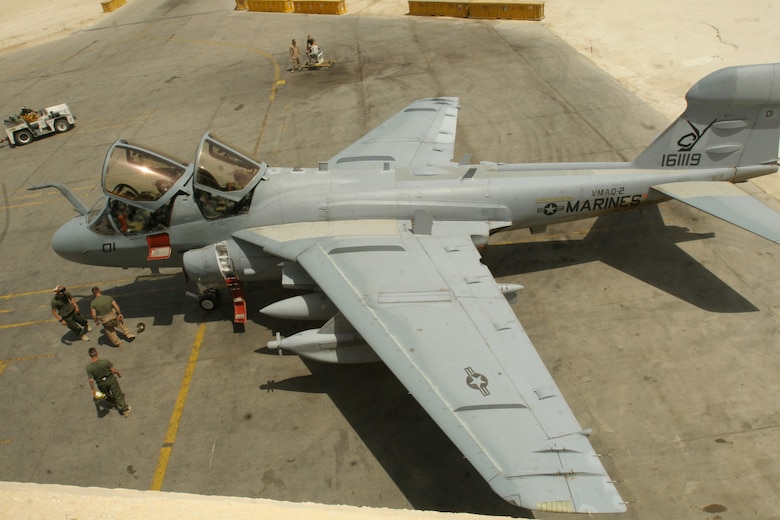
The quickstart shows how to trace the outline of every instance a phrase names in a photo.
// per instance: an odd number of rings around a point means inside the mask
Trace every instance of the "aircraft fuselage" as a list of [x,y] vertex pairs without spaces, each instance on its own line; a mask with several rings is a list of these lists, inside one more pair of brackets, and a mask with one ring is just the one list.
[[[560,164],[532,165],[490,164],[455,166],[444,173],[425,175],[407,170],[367,171],[362,170],[330,172],[313,169],[268,168],[265,180],[258,185],[248,213],[217,220],[204,220],[193,196],[183,192],[174,198],[168,228],[172,253],[168,258],[149,260],[147,234],[102,234],[92,231],[84,216],[76,217],[62,227],[54,236],[53,247],[62,257],[85,264],[121,267],[182,267],[185,252],[228,239],[238,230],[261,226],[329,220],[372,219],[411,219],[418,210],[427,211],[436,220],[490,221],[492,230],[534,228],[631,209],[665,200],[660,194],[651,192],[650,187],[655,184],[685,180],[733,180],[735,169],[689,170],[632,170],[629,163],[588,164],[589,170],[582,170],[583,164]],[[271,258],[254,274],[253,279],[277,276],[276,259]],[[757,175],[768,173],[775,166],[767,166],[765,171],[749,173]]]

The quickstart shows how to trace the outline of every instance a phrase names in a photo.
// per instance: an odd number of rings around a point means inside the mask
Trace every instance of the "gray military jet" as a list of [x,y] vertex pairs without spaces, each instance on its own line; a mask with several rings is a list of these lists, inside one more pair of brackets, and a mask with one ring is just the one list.
[[458,99],[443,97],[416,101],[317,168],[274,168],[207,134],[201,139],[194,163],[189,164],[120,140],[111,147],[105,160],[102,183],[105,199],[90,211],[62,186],[58,186],[81,214],[61,227],[53,238],[53,250],[66,259],[84,264],[120,267],[179,266],[199,288],[203,308],[212,308],[217,288],[230,287],[237,321],[242,321],[243,284],[277,278],[285,286],[314,292],[272,304],[262,312],[281,317],[321,319],[326,325],[268,343],[317,360],[343,363],[382,360],[502,498],[523,508],[561,512],[622,512],[627,507],[588,441],[590,432],[579,425],[505,298],[521,287],[499,284],[480,260],[478,249],[494,232],[519,228],[541,231],[548,225],[643,207],[673,198],[776,242],[780,241],[780,216],[735,186],[737,182],[776,172],[780,131],[780,63],[726,68],[704,77],[687,92],[687,110],[633,161],[620,163],[509,164],[500,163],[458,164],[453,161]]

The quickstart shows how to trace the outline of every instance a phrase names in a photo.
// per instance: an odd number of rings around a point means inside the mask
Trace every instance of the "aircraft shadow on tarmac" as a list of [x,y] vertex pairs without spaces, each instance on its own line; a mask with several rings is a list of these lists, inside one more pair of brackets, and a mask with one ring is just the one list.
[[[133,281],[126,284],[103,289],[103,293],[114,297],[122,309],[126,323],[134,334],[139,323],[144,323],[144,327],[172,325],[174,316],[183,315],[185,323],[196,323],[226,321],[232,321],[232,307],[227,290],[221,293],[219,304],[214,311],[205,311],[200,307],[197,299],[186,295],[188,288],[182,272],[168,274],[154,274],[137,276]],[[89,317],[92,295],[88,287],[72,293],[84,316]],[[257,295],[249,292],[248,300],[258,300]],[[72,334],[63,338],[71,339],[76,337]],[[278,299],[285,297],[288,293],[282,293]],[[96,327],[92,324],[94,332]],[[272,302],[268,301],[264,305]]]
[[326,393],[370,451],[415,509],[533,518],[530,511],[512,506],[495,494],[484,480],[395,377],[382,363],[354,365],[333,365],[303,360],[311,374],[278,381],[269,381],[259,386],[259,392],[279,391],[313,393]]
[[[152,326],[171,326],[174,322],[174,316],[182,315],[185,323],[233,322],[233,310],[227,289],[220,292],[218,304],[214,310],[206,311],[201,308],[197,299],[186,295],[189,288],[182,272],[168,274],[154,274],[138,276],[131,282],[109,288],[105,287],[102,292],[115,298],[123,312],[125,322],[134,334],[139,323],[143,323],[145,328]],[[284,337],[314,326],[311,321],[282,320],[267,317],[260,314],[260,309],[274,302],[307,292],[285,289],[277,282],[251,284],[245,291],[248,319],[256,322],[274,332],[279,331]],[[90,316],[90,303],[93,298],[89,287],[83,287],[71,292],[82,313],[92,326],[93,334],[97,333],[100,345],[111,346],[101,333],[101,327],[95,327]],[[80,342],[79,338],[67,328],[60,340],[66,345]],[[235,332],[244,332],[240,327],[234,327]]]
[[714,233],[698,234],[682,227],[665,225],[657,205],[637,211],[631,211],[599,217],[583,240],[560,240],[527,242],[503,245],[489,245],[483,253],[483,261],[496,277],[515,275],[599,261],[703,310],[722,313],[755,312],[759,309],[676,245],[683,242],[712,238]]
[[[101,287],[103,294],[112,296],[118,303],[122,309],[126,324],[134,332],[138,322],[144,322],[145,326],[150,326],[149,319],[153,325],[170,325],[174,322],[172,316],[196,310],[200,311],[196,300],[185,296],[185,286],[183,274],[174,274],[146,275],[139,276],[133,281],[126,284],[113,287]],[[83,287],[71,292],[83,315],[90,320],[94,332],[100,332],[100,327],[96,328],[90,317],[90,303],[93,298],[90,287]]]

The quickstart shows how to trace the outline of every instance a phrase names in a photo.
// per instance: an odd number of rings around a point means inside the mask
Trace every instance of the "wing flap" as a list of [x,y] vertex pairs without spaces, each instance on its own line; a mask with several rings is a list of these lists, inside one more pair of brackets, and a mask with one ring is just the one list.
[[451,165],[454,152],[458,107],[458,99],[451,97],[440,97],[415,101],[330,159],[329,163],[332,168],[350,169],[359,169],[373,166],[382,168],[385,162],[395,167],[419,168]]
[[[381,236],[332,234],[315,241],[305,240],[295,247],[280,245],[260,228],[245,231],[242,237],[272,250],[300,252],[296,258],[336,306],[500,496],[515,504],[532,509],[596,512],[625,511],[625,506],[582,430],[487,268],[479,262],[479,255],[470,238],[474,223],[433,223],[430,234],[414,234],[409,223],[400,222],[396,233],[386,233]],[[440,234],[442,230],[461,229],[458,235]],[[272,235],[278,239],[285,234],[276,231]]]
[[734,185],[726,182],[676,182],[652,186],[653,189],[671,198],[678,200],[702,211],[776,243],[780,243],[780,215],[776,212]]

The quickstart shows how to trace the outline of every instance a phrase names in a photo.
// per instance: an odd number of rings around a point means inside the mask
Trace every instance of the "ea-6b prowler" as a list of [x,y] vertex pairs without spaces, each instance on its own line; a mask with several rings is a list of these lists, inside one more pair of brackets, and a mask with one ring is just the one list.
[[[268,343],[311,358],[335,362],[360,362],[377,359],[385,363],[500,496],[523,508],[564,512],[622,512],[626,506],[578,423],[504,296],[520,286],[501,286],[481,262],[477,246],[485,244],[492,232],[520,228],[543,230],[547,225],[632,209],[674,198],[775,242],[780,241],[780,216],[735,186],[738,182],[776,172],[780,129],[780,63],[722,69],[702,79],[687,93],[687,110],[632,162],[614,163],[503,164],[499,163],[459,164],[452,162],[458,106],[456,97],[418,100],[317,168],[273,168],[208,134],[201,139],[194,163],[186,164],[120,140],[107,152],[102,181],[106,201],[90,211],[62,186],[58,186],[81,214],[57,230],[52,246],[61,257],[85,264],[122,267],[179,266],[201,287],[204,308],[212,307],[213,289],[228,286],[238,295],[244,283],[279,278],[285,287],[312,289],[311,295],[280,301],[263,310],[271,315],[326,320],[322,327]],[[240,320],[240,297],[233,297]]]

